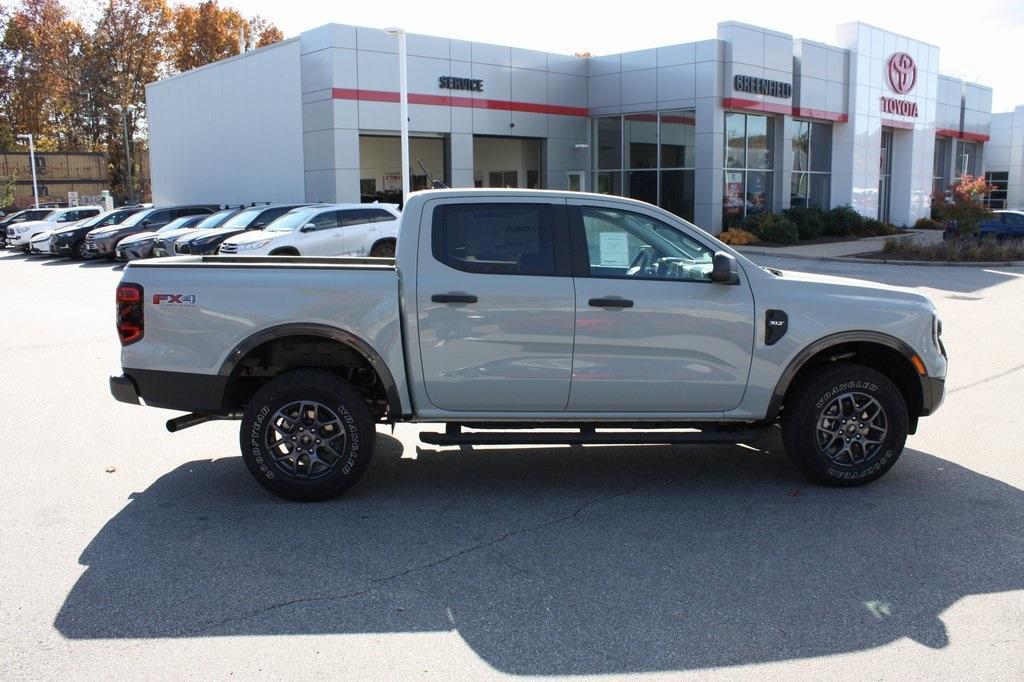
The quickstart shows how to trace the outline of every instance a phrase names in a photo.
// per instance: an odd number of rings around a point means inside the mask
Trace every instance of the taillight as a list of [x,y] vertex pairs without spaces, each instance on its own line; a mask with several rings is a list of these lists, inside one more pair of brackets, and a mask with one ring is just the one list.
[[123,283],[118,286],[116,293],[117,317],[117,329],[122,346],[127,346],[142,339],[144,334],[143,288],[140,284]]

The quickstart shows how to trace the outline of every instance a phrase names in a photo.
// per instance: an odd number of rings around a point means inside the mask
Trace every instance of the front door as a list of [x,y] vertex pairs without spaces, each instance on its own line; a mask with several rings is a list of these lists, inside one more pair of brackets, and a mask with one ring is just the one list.
[[567,176],[567,188],[571,191],[578,191],[580,192],[585,191],[586,186],[585,183],[585,171],[568,171]]
[[889,222],[890,216],[890,199],[891,189],[893,129],[883,127],[881,135],[880,154],[879,187],[878,221]]
[[304,255],[321,256],[340,256],[343,252],[343,229],[341,225],[340,211],[327,211],[318,214],[308,221],[303,228],[303,237],[299,246],[300,253]]
[[654,412],[718,412],[732,409],[740,405],[748,378],[754,334],[753,296],[741,271],[739,284],[723,284],[710,282],[713,250],[681,224],[670,224],[655,213],[587,199],[569,201],[569,219],[573,235],[576,307],[575,340],[569,411]]
[[564,200],[545,201],[537,198],[483,197],[473,203],[432,201],[425,206],[423,220],[431,227],[420,231],[416,293],[420,352],[426,393],[430,404],[442,410],[535,412],[564,410],[568,401],[573,347],[574,289],[570,273],[568,233]]

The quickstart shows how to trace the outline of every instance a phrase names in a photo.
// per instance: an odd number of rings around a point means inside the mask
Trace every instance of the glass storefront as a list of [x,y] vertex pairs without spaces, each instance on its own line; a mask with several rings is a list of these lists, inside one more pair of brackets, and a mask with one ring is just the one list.
[[592,121],[592,147],[595,167],[592,174],[594,192],[626,196],[657,205],[687,220],[692,220],[694,211],[695,126],[694,113],[691,109],[656,113],[641,113],[597,118]]
[[793,119],[792,124],[792,141],[793,159],[790,206],[795,207],[810,207],[826,210],[830,208],[830,192],[832,141],[832,124],[797,120]]
[[985,180],[989,185],[994,186],[992,192],[985,197],[984,201],[988,208],[992,210],[1006,208],[1006,204],[1009,182],[1009,173],[1006,171],[994,171],[985,173]]
[[937,137],[935,141],[933,168],[933,179],[932,192],[933,196],[942,196],[951,183],[950,176],[951,159],[950,155],[952,150],[952,139],[945,137]]
[[961,140],[957,140],[956,145],[956,177],[961,178],[967,175],[976,177],[978,174],[979,161],[978,154],[979,143]]
[[723,207],[723,229],[739,226],[745,216],[772,211],[772,198],[774,150],[773,127],[775,117],[741,113],[725,113],[726,144]]

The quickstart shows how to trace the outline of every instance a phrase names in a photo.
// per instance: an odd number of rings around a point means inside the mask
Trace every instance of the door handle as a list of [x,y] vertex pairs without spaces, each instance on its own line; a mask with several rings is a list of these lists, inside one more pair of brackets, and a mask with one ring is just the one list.
[[632,300],[617,298],[593,298],[588,301],[589,305],[593,307],[603,307],[626,308],[633,307],[634,304]]
[[459,293],[451,293],[449,294],[435,294],[431,296],[431,301],[437,303],[476,303],[478,300],[477,296]]

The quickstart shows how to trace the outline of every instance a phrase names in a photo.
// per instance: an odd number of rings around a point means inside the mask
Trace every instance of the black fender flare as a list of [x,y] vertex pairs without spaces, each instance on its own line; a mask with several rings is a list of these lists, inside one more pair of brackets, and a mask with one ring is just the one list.
[[268,341],[291,336],[317,336],[333,340],[351,347],[365,359],[376,372],[384,388],[389,407],[390,414],[397,418],[403,414],[401,399],[392,374],[384,360],[371,345],[357,335],[332,326],[313,323],[288,323],[264,329],[248,337],[234,347],[222,363],[218,375],[225,378],[226,382],[234,373],[239,363],[249,352]]
[[[773,420],[777,417],[785,395],[793,380],[797,374],[810,358],[831,347],[853,342],[862,342],[878,344],[899,352],[913,369],[912,357],[920,357],[909,344],[893,336],[879,332],[863,330],[841,332],[822,337],[809,344],[796,355],[781,374],[771,397],[765,419]],[[929,377],[920,375],[915,369],[913,374],[918,375],[921,382],[922,415],[928,415],[933,409],[933,400]]]

